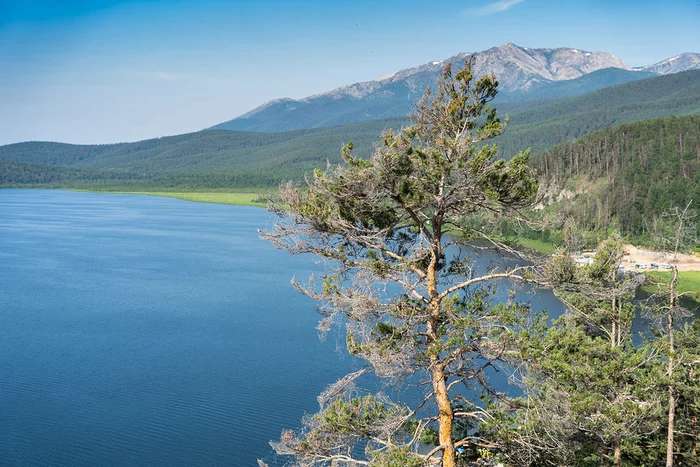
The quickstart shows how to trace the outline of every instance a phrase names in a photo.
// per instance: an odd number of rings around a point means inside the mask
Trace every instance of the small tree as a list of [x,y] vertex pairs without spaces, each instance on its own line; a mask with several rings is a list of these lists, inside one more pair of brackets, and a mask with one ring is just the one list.
[[598,465],[608,458],[614,466],[622,466],[623,448],[633,452],[638,441],[648,438],[658,425],[659,403],[654,391],[658,358],[651,345],[635,347],[632,343],[631,330],[634,308],[628,301],[641,281],[639,277],[620,274],[619,267],[624,253],[621,239],[615,235],[601,243],[590,264],[576,264],[567,253],[552,256],[544,270],[557,295],[567,306],[567,312],[550,327],[540,325],[538,334],[526,333],[521,346],[526,396],[517,404],[506,407],[504,415],[493,427],[507,446],[506,455],[518,465]]
[[696,215],[691,208],[693,202],[691,199],[684,208],[674,207],[666,212],[661,226],[657,230],[654,235],[657,246],[666,253],[671,255],[671,276],[668,283],[657,282],[657,289],[651,309],[665,324],[667,351],[667,362],[666,375],[668,382],[668,407],[666,453],[666,467],[672,467],[674,463],[674,440],[676,420],[676,409],[678,394],[676,368],[680,361],[677,355],[679,351],[676,347],[675,334],[675,328],[679,319],[690,314],[680,305],[680,295],[678,291],[678,285],[679,273],[677,263],[678,254],[684,252],[697,244],[695,221]]
[[601,242],[598,247],[592,263],[584,269],[583,279],[576,285],[577,291],[573,300],[576,304],[573,308],[579,321],[605,335],[609,340],[611,348],[615,348],[621,344],[626,333],[630,333],[632,320],[634,315],[634,306],[627,301],[634,297],[635,291],[643,281],[642,276],[621,274],[620,269],[625,252],[622,240],[616,232],[609,238]]
[[[504,278],[524,279],[526,267],[502,268],[479,274],[459,247],[485,235],[459,222],[465,215],[489,213],[499,217],[515,215],[517,209],[531,204],[537,190],[536,181],[527,165],[528,153],[521,153],[508,162],[496,158],[497,147],[483,142],[504,132],[504,124],[488,104],[496,95],[498,83],[494,75],[474,79],[469,62],[456,73],[447,65],[434,93],[427,90],[413,117],[414,125],[399,132],[387,131],[369,161],[353,157],[351,143],[343,150],[343,165],[314,173],[304,189],[292,183],[281,186],[281,198],[268,206],[283,219],[272,231],[262,233],[264,238],[293,253],[311,253],[330,260],[321,284],[295,285],[304,293],[320,301],[321,328],[326,330],[337,315],[345,316],[348,351],[366,360],[380,377],[398,378],[417,373],[431,388],[424,402],[433,401],[438,411],[418,417],[416,407],[408,409],[386,401],[348,396],[342,391],[316,415],[307,419],[302,435],[285,433],[277,451],[295,455],[303,465],[320,465],[333,462],[366,465],[369,458],[374,465],[421,465],[440,451],[443,467],[455,467],[458,447],[493,447],[456,426],[455,419],[477,421],[489,416],[484,409],[457,392],[460,382],[485,383],[484,371],[497,360],[505,358],[518,321],[529,312],[513,303],[490,305],[488,284]],[[437,447],[427,455],[417,455],[418,438],[429,439],[433,425]],[[402,292],[392,294],[385,285],[397,284]],[[365,456],[354,456],[363,445]]]
[[684,464],[693,465],[700,465],[697,443],[700,439],[700,428],[698,424],[698,418],[700,414],[700,385],[698,381],[700,374],[700,321],[696,319],[691,323],[687,323],[676,335],[679,353],[676,357],[677,363],[675,374],[675,388],[677,392],[676,409],[678,416],[678,431],[681,439],[674,439],[676,443],[680,444],[678,451],[682,452],[686,457]]

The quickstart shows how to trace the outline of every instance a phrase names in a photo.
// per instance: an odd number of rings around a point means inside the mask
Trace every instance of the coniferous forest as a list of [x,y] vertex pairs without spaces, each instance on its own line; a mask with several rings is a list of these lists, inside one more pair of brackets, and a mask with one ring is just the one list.
[[685,206],[690,202],[700,200],[700,115],[642,121],[604,129],[572,142],[562,144],[532,157],[531,164],[538,171],[542,185],[551,200],[565,190],[570,198],[556,203],[559,211],[573,218],[585,229],[601,231],[619,230],[622,235],[629,237],[649,237],[664,212],[673,207]]

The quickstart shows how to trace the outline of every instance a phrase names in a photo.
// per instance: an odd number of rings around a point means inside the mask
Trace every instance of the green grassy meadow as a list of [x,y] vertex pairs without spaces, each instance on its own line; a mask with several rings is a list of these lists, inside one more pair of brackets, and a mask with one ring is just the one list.
[[[682,271],[679,273],[678,288],[678,292],[684,294],[690,299],[700,304],[700,271]],[[654,271],[645,273],[650,280],[657,282],[663,282],[667,283],[670,280],[671,272],[661,271]],[[652,284],[648,284],[643,286],[645,293],[654,293],[656,287]]]
[[553,243],[541,240],[528,238],[523,236],[518,236],[494,234],[491,236],[494,240],[505,243],[515,248],[519,248],[529,250],[543,255],[547,255],[552,253],[556,250],[557,246]]
[[211,192],[128,192],[127,194],[134,194],[156,196],[168,197],[195,202],[222,204],[239,205],[261,207],[265,207],[266,203],[256,201],[265,196],[264,194],[247,192],[241,193]]
[[554,252],[556,248],[554,244],[540,240],[535,239],[531,239],[523,237],[519,237],[513,241],[514,244],[520,246],[533,250],[541,254],[550,254]]

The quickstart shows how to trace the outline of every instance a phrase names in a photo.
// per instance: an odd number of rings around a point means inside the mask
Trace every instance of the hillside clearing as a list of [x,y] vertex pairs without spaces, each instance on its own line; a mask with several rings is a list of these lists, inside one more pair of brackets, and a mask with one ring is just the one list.
[[[626,254],[623,260],[623,264],[631,269],[630,265],[637,264],[641,264],[648,265],[652,263],[675,263],[679,271],[700,271],[700,256],[695,255],[683,254],[673,255],[655,251],[647,250],[629,245],[625,245]],[[698,284],[698,290],[700,290],[700,284]]]

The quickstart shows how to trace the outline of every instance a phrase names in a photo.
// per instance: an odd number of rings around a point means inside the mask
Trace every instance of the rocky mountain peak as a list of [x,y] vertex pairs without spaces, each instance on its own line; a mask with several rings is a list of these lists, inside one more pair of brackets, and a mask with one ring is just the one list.
[[476,54],[475,67],[477,74],[492,72],[497,76],[501,84],[501,89],[507,91],[526,90],[535,83],[546,81],[558,81],[574,79],[591,72],[607,68],[613,68],[632,69],[622,61],[611,54],[603,52],[591,52],[577,49],[565,48],[531,48],[521,47],[511,43],[507,43],[501,46],[492,48]]
[[675,56],[652,65],[636,68],[641,70],[653,72],[659,74],[668,74],[680,72],[692,69],[700,69],[700,53],[682,53],[682,54]]
[[[433,82],[437,74],[441,72],[447,62],[460,66],[473,55],[475,55],[474,71],[478,75],[493,73],[498,77],[501,91],[526,90],[536,83],[574,79],[591,72],[606,68],[632,69],[623,61],[611,54],[603,52],[592,52],[567,48],[525,48],[509,42],[500,46],[474,53],[461,53],[445,59],[398,71],[370,83],[386,84],[406,81],[410,88],[417,86],[422,87]],[[377,88],[362,82],[330,92],[347,91],[358,97],[365,95],[362,90],[373,90]]]
[[[498,78],[501,96],[511,95],[510,99],[549,98],[546,88],[557,95],[574,95],[608,86],[661,74],[667,74],[700,68],[700,54],[686,53],[646,67],[632,68],[619,58],[609,53],[571,48],[527,48],[509,42],[480,52],[459,53],[448,58],[397,71],[374,80],[356,83],[297,100],[281,99],[267,103],[235,119],[216,126],[231,129],[276,131],[338,124],[404,115],[411,111],[413,103],[421,97],[426,87],[433,86],[446,63],[452,63],[457,69],[473,56],[475,76],[492,73]],[[573,83],[567,91],[567,82],[580,79],[586,83]]]

